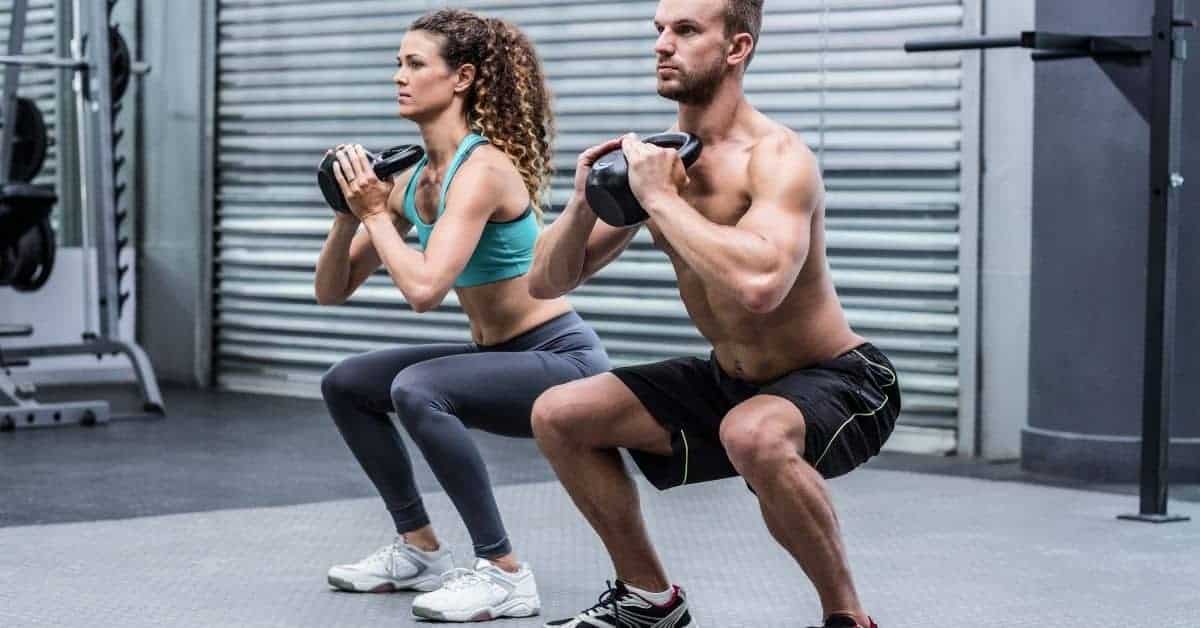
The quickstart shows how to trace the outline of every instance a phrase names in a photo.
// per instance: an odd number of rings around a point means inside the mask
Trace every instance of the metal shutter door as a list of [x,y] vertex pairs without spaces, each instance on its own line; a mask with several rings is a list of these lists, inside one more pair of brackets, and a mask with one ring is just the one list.
[[[327,2],[222,0],[219,15],[216,356],[220,385],[241,389],[313,393],[319,373],[338,358],[385,344],[468,340],[466,323],[452,295],[438,312],[413,315],[385,275],[374,276],[349,305],[326,309],[312,303],[312,267],[330,220],[312,179],[320,151],[341,140],[377,147],[418,140],[412,125],[395,117],[390,78],[393,54],[409,21],[440,2]],[[906,56],[900,48],[904,39],[959,32],[965,15],[960,0],[771,0],[759,49],[745,84],[752,103],[802,133],[821,154],[829,191],[828,242],[835,279],[852,324],[891,355],[903,377],[906,424],[953,428],[958,417],[959,287],[959,227],[962,65],[958,54]],[[555,208],[567,199],[575,156],[584,147],[623,131],[654,132],[672,123],[674,105],[654,95],[652,2],[479,1],[455,3],[512,19],[534,39],[553,83],[557,117]],[[679,302],[671,266],[642,233],[628,252],[570,298],[582,315],[598,329],[615,361],[626,364],[708,351]]]

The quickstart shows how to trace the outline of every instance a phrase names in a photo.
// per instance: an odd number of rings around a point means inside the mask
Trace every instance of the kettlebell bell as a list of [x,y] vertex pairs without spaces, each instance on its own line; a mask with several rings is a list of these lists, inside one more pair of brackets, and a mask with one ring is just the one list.
[[[602,221],[616,227],[625,227],[637,224],[647,219],[648,215],[631,190],[628,179],[628,163],[622,149],[618,147],[598,158],[591,168],[585,187],[585,196],[591,208]],[[702,143],[696,136],[681,132],[667,132],[647,136],[642,141],[664,147],[676,149],[685,167],[689,167],[699,159],[702,149]]]
[[[392,147],[378,154],[366,151],[368,159],[377,178],[385,180],[412,167],[424,157],[425,152],[422,146],[408,144]],[[336,154],[331,152],[325,156],[319,164],[317,176],[319,187],[326,202],[334,210],[341,213],[350,213],[350,209],[343,195],[334,175],[333,167],[337,160]]]

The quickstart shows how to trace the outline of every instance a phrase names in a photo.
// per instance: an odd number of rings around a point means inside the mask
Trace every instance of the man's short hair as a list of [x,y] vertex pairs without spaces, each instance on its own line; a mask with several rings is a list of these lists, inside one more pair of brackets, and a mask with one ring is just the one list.
[[746,61],[747,67],[756,52],[762,21],[762,15],[764,0],[726,0],[725,21],[725,35],[730,38],[739,33],[750,33],[755,47]]

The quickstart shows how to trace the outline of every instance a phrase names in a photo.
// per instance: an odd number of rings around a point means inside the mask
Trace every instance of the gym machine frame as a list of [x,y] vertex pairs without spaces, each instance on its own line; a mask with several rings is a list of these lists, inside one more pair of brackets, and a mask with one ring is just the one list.
[[1150,146],[1150,183],[1145,335],[1139,514],[1119,515],[1121,519],[1159,523],[1189,520],[1186,516],[1168,515],[1168,455],[1169,445],[1170,377],[1175,338],[1175,286],[1178,269],[1180,190],[1185,181],[1178,169],[1182,144],[1182,69],[1187,57],[1187,43],[1182,30],[1196,27],[1196,22],[1183,18],[1185,0],[1155,0],[1150,36],[1105,36],[1023,31],[1019,36],[910,41],[905,44],[906,52],[919,52],[1020,47],[1033,49],[1032,59],[1038,61],[1088,57],[1099,60],[1130,59],[1150,66],[1151,77],[1149,98]]
[[[0,57],[6,75],[0,108],[4,117],[0,137],[0,178],[7,177],[10,169],[20,66],[52,67],[71,71],[79,128],[60,130],[62,136],[83,140],[78,150],[82,182],[81,227],[96,238],[90,245],[96,250],[99,306],[99,334],[86,330],[80,344],[4,348],[2,358],[12,363],[34,358],[80,355],[126,355],[135,371],[146,412],[162,415],[165,410],[154,369],[144,350],[137,343],[119,339],[120,282],[116,243],[117,234],[114,180],[111,58],[107,0],[81,0],[89,3],[85,27],[79,0],[74,3],[72,57],[22,55],[28,0],[13,0],[7,55]],[[39,405],[32,396],[0,372],[0,395],[9,398],[17,405],[0,407],[0,429],[71,423],[93,424],[109,420],[107,401],[87,401]],[[83,54],[82,36],[88,36],[87,55]],[[135,63],[134,73],[144,73],[147,67]],[[88,238],[84,237],[84,258],[88,258]]]

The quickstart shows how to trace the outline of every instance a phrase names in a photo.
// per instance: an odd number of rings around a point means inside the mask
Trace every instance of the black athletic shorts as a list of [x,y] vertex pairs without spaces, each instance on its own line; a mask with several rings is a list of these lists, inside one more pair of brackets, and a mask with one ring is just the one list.
[[901,407],[898,379],[890,361],[869,342],[837,357],[785,375],[767,384],[754,384],[731,377],[722,371],[716,359],[680,358],[650,364],[619,368],[612,371],[634,394],[653,417],[671,433],[672,456],[664,456],[633,450],[629,453],[648,480],[659,489],[737,476],[719,438],[720,424],[728,412],[743,401],[758,395],[775,395],[791,401],[803,414],[806,430],[803,458],[827,479],[843,475],[877,454],[893,429]]

